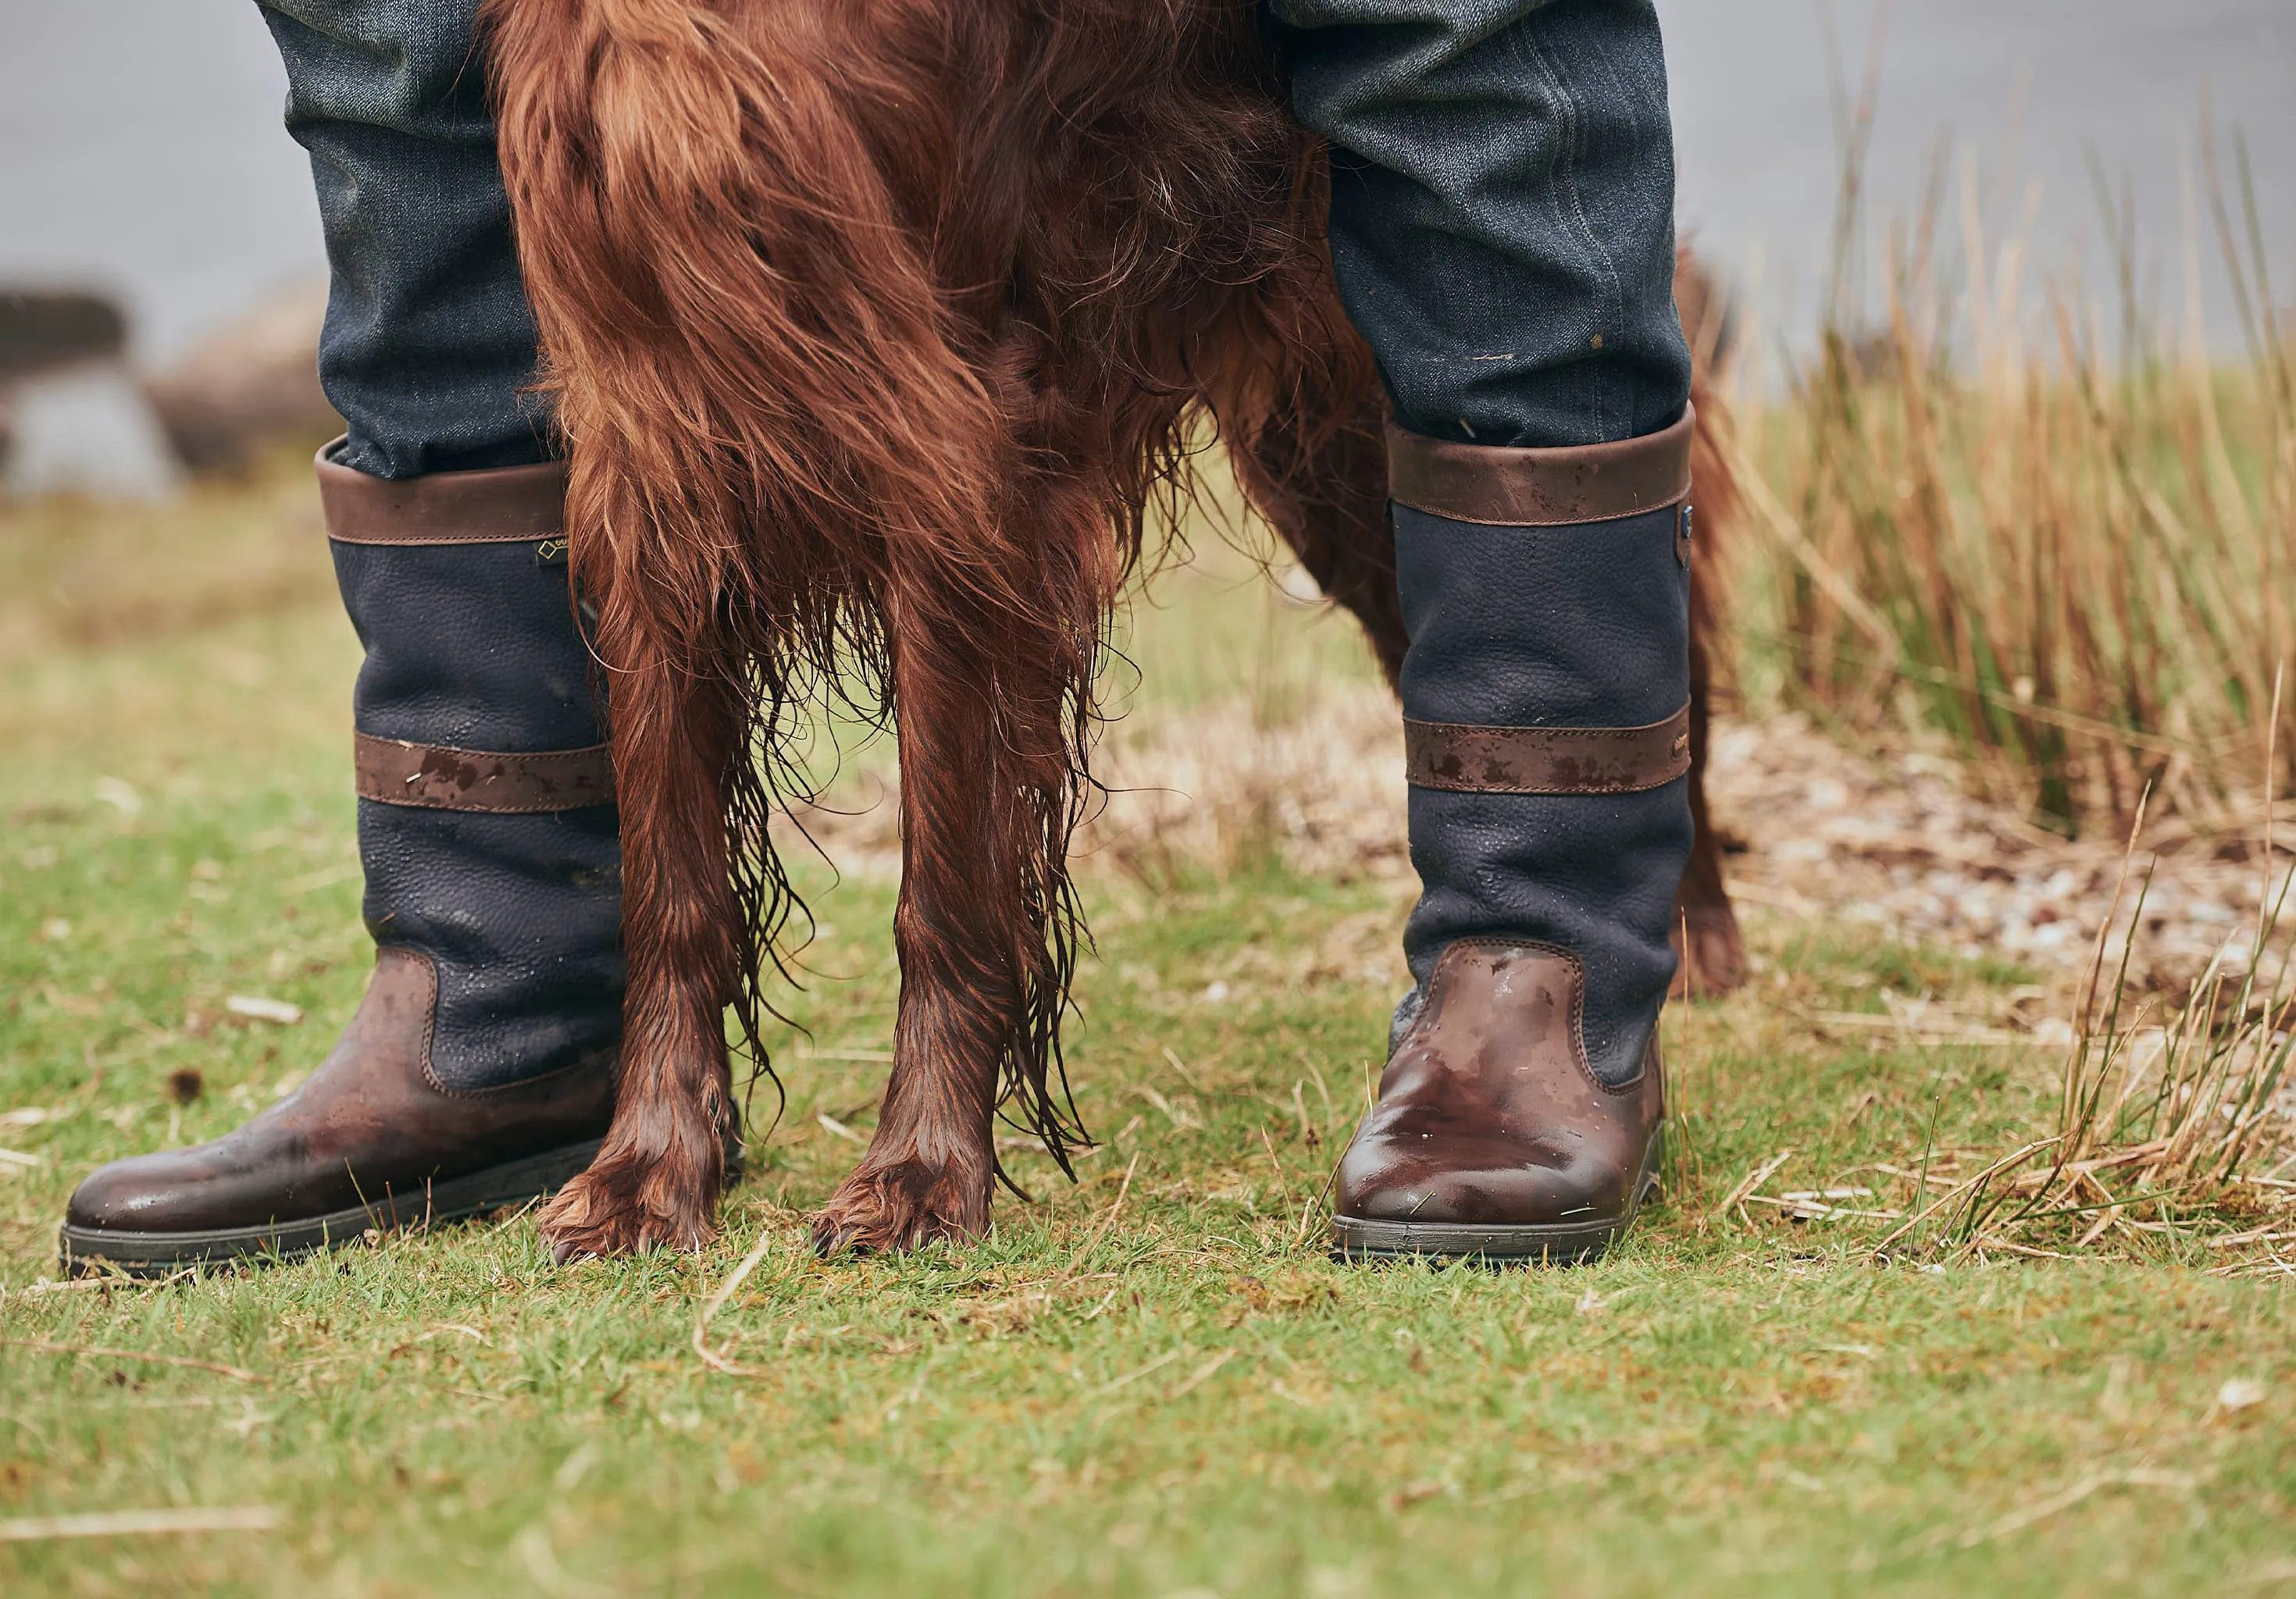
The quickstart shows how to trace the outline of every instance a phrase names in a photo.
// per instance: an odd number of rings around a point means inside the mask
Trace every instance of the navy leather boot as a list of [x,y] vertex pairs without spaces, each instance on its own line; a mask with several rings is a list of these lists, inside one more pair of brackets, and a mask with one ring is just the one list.
[[336,463],[322,452],[320,480],[340,586],[367,655],[355,689],[355,747],[365,919],[379,952],[367,995],[332,1052],[299,1088],[235,1132],[199,1146],[118,1161],[90,1175],[71,1198],[62,1239],[68,1267],[99,1259],[141,1275],[228,1258],[291,1255],[395,1227],[449,1219],[543,1195],[587,1164],[611,1116],[620,1019],[619,856],[610,753],[593,693],[592,664],[570,603],[561,532],[563,468],[553,463],[385,480]]
[[1669,923],[1692,840],[1688,786],[1689,416],[1667,430],[1622,443],[1538,450],[1453,444],[1390,429],[1389,443],[1399,586],[1410,644],[1402,670],[1412,854],[1424,887],[1405,935],[1415,987],[1397,1012],[1381,1093],[1339,1168],[1333,1246],[1343,1254],[1582,1259],[1624,1231],[1654,1182],[1665,1105],[1657,1021],[1674,969]]

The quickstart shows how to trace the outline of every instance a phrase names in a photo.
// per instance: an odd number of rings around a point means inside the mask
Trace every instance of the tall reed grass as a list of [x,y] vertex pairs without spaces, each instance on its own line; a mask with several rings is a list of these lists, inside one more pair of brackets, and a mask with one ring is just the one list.
[[[2253,814],[2276,676],[2296,646],[2296,315],[2276,304],[2244,145],[2221,160],[2204,122],[2182,237],[2187,314],[2170,335],[2142,304],[2136,224],[2127,198],[2096,185],[2112,243],[2112,293],[2100,300],[2070,273],[2030,290],[2030,224],[1989,239],[1973,163],[1959,169],[1958,260],[1945,244],[1943,162],[1923,215],[1888,241],[1880,315],[1859,317],[1852,292],[1854,227],[1838,229],[1835,285],[1817,348],[1780,405],[1741,404],[1735,448],[1753,519],[1768,536],[1749,543],[1736,588],[1748,671],[1792,701],[1868,731],[1892,723],[1944,734],[2056,829],[2125,828],[2143,791],[2188,822]],[[2198,310],[2204,231],[2230,283],[2246,353],[2230,363],[2210,357]],[[1860,137],[1848,140],[1842,205],[1857,205]],[[2296,750],[2283,742],[2273,780],[2284,792],[2296,778]]]

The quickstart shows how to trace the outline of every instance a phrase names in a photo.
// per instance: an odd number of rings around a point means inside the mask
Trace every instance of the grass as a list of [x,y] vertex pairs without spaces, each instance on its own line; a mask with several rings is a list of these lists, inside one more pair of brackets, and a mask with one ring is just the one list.
[[[1982,1250],[1874,1260],[1890,1222],[1843,1214],[1801,1221],[1785,1194],[1874,1184],[1870,1168],[2012,1147],[2061,1119],[2055,1060],[2013,1047],[1927,1047],[1838,1021],[1915,992],[1964,1014],[1998,1013],[2025,974],[1752,914],[1764,974],[1747,995],[1668,1017],[1680,1121],[1669,1198],[1610,1259],[1573,1271],[1347,1269],[1323,1258],[1315,1203],[1376,1062],[1406,888],[1391,871],[1300,873],[1281,851],[1228,851],[1194,871],[1095,870],[1087,885],[1101,947],[1084,973],[1072,1057],[1079,1104],[1105,1143],[1070,1187],[1040,1157],[1012,1152],[1036,1204],[1004,1203],[987,1243],[896,1260],[819,1262],[800,1249],[803,1219],[858,1151],[832,1126],[867,1130],[894,999],[886,877],[801,865],[821,920],[799,1035],[781,1039],[788,1104],[709,1253],[554,1267],[522,1216],[266,1271],[139,1286],[53,1287],[53,1227],[73,1180],[100,1160],[225,1131],[314,1062],[365,980],[342,721],[356,647],[331,600],[308,495],[289,478],[213,492],[168,515],[51,506],[0,515],[0,1585],[7,1593],[1143,1595],[2244,1592],[2296,1582],[2296,1315],[2284,1276],[2224,1275],[2226,1255],[2187,1230],[2108,1236],[2109,1252],[2046,1261]],[[1178,572],[1136,630],[1137,728],[1242,701],[1254,725],[1307,713],[1323,680],[1369,681],[1335,626],[1217,574]],[[51,1519],[160,1512],[229,1527],[64,1538]],[[276,574],[267,599],[241,604],[222,549]],[[291,1001],[307,1020],[286,1027],[232,1013],[234,994]],[[697,1320],[754,1243],[765,1252],[697,1337]]]

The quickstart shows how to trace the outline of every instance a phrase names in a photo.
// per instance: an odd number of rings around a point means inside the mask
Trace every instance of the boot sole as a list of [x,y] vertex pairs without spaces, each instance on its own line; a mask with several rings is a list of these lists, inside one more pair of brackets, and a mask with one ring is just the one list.
[[1596,1259],[1629,1229],[1643,1206],[1657,1190],[1655,1178],[1647,1178],[1638,1187],[1636,1200],[1623,1217],[1574,1223],[1511,1224],[1421,1223],[1361,1218],[1341,1215],[1333,1218],[1331,1252],[1335,1260],[1350,1261],[1402,1259],[1479,1260],[1490,1265],[1575,1265]]
[[421,1195],[339,1210],[314,1218],[243,1227],[193,1231],[136,1232],[62,1226],[59,1258],[67,1275],[78,1275],[105,1267],[134,1278],[162,1277],[190,1267],[248,1261],[283,1261],[361,1241],[371,1232],[387,1233],[461,1220],[489,1210],[525,1203],[545,1197],[589,1165],[603,1141],[590,1140],[430,1185]]

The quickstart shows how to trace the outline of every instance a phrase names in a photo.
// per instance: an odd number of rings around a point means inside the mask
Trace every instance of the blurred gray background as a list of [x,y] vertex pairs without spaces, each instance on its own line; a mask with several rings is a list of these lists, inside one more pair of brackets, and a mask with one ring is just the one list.
[[[303,155],[280,128],[283,77],[251,0],[0,0],[0,285],[91,285],[112,291],[130,314],[132,357],[148,369],[178,357],[211,329],[317,273],[323,261]],[[2084,152],[2135,195],[2143,266],[2168,320],[2184,315],[2185,172],[2194,158],[2204,93],[2220,129],[2245,132],[2279,298],[2286,303],[2296,265],[2296,0],[1901,0],[1889,16],[1866,188],[1874,227],[1917,209],[1926,162],[1939,142],[1974,152],[1993,236],[2019,219],[2036,184],[2031,282],[2080,264],[2092,288],[2104,290],[2108,266]],[[1684,226],[1742,291],[1765,349],[1805,346],[1825,279],[1839,161],[1824,20],[1854,95],[1867,49],[1873,0],[1659,0],[1669,38]],[[2239,341],[2210,234],[2201,248],[2212,341],[2228,349]],[[1957,155],[1946,202],[1949,221],[1961,214]]]

